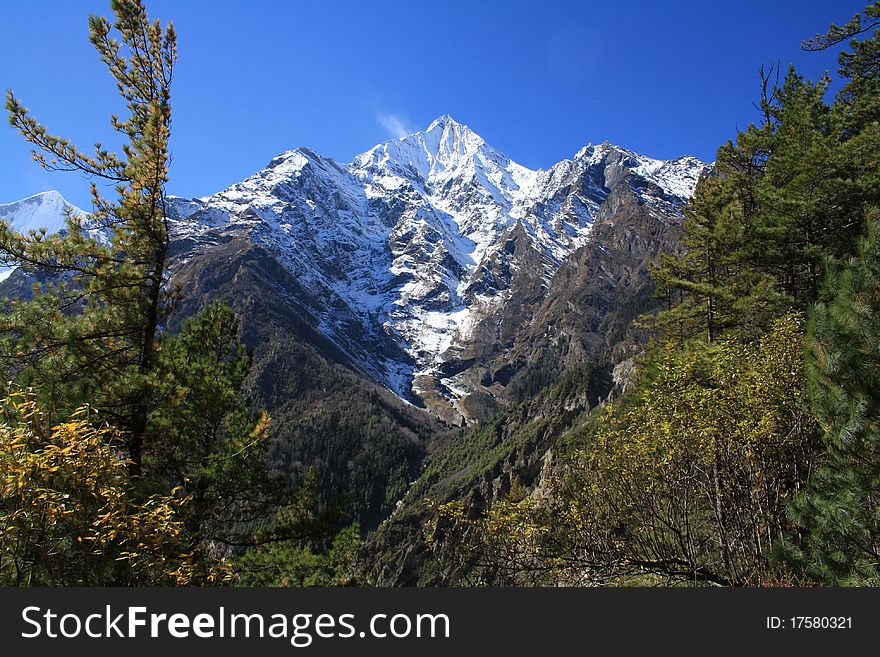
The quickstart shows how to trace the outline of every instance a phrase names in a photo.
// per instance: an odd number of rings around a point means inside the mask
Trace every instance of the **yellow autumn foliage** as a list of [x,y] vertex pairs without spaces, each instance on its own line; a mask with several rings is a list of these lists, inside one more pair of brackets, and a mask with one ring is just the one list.
[[709,345],[658,345],[642,369],[646,372],[637,394],[600,409],[580,439],[581,447],[560,461],[539,496],[496,501],[481,515],[454,503],[438,506],[429,532],[430,546],[450,578],[489,584],[548,584],[677,583],[739,585],[758,585],[784,577],[773,567],[772,556],[789,527],[787,503],[808,477],[817,433],[804,399],[801,317],[793,313],[778,320],[769,334],[751,343],[731,341]]
[[0,581],[5,585],[185,585],[194,581],[219,581],[229,574],[219,567],[206,574],[199,569],[182,539],[184,531],[177,514],[188,499],[171,490],[169,495],[155,495],[135,501],[127,463],[114,447],[122,440],[115,430],[101,423],[89,407],[79,408],[67,421],[51,427],[30,393],[18,392],[0,401]]

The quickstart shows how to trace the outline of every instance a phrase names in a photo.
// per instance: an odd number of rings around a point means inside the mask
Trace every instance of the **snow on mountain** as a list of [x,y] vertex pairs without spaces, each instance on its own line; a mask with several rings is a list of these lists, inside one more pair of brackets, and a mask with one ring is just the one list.
[[706,169],[706,164],[692,156],[684,156],[671,160],[659,160],[638,154],[605,142],[597,146],[587,145],[576,154],[575,159],[585,159],[593,164],[599,162],[610,152],[615,151],[624,156],[622,163],[636,174],[660,187],[666,194],[683,199],[690,197],[700,177]]
[[[32,231],[45,231],[47,235],[65,229],[68,213],[75,215],[84,215],[84,212],[66,201],[59,192],[53,190],[40,193],[12,203],[0,204],[0,220],[8,222],[15,231],[26,234]],[[8,277],[14,268],[8,267],[0,267],[0,282]]]
[[[249,178],[213,195],[197,199],[168,198],[172,234],[183,244],[171,265],[175,268],[239,234],[265,249],[296,279],[300,289],[288,292],[313,319],[315,326],[362,368],[405,399],[424,398],[429,389],[452,404],[468,392],[448,371],[449,359],[472,341],[477,328],[499,313],[515,292],[525,266],[546,286],[564,261],[577,249],[589,242],[593,224],[612,187],[629,176],[658,216],[677,217],[706,166],[691,156],[668,161],[645,157],[610,144],[590,145],[547,170],[529,170],[492,147],[470,129],[444,114],[420,132],[377,145],[345,165],[303,147],[283,153]],[[0,219],[16,205],[14,226],[31,227],[43,220],[53,231],[62,225],[57,219],[64,200],[52,192],[0,208]],[[525,242],[531,255],[522,261]]]
[[[647,158],[606,143],[585,148],[546,171],[529,170],[493,148],[469,128],[445,114],[431,123],[426,130],[377,145],[345,165],[301,147],[281,154],[253,176],[211,196],[195,200],[171,199],[176,234],[195,240],[205,250],[223,234],[247,232],[252,240],[270,250],[310,294],[306,303],[323,333],[403,398],[412,397],[414,379],[428,375],[442,379],[441,367],[451,346],[466,341],[478,318],[501,307],[509,294],[509,281],[499,281],[492,264],[510,256],[503,252],[506,237],[520,225],[542,257],[543,277],[548,281],[568,255],[588,241],[594,219],[613,182],[629,173],[661,191],[645,198],[663,212],[678,213],[705,166],[690,156],[669,161]],[[443,391],[452,399],[459,393]]]
[[534,186],[538,174],[518,164],[486,144],[483,139],[445,114],[436,120],[423,132],[381,144],[355,158],[351,166],[359,179],[383,192],[398,189],[402,183],[407,182],[429,199],[434,207],[450,214],[456,225],[458,233],[474,243],[467,255],[476,262],[497,236],[498,232],[508,227],[516,214],[514,208],[523,204]]
[[64,228],[68,209],[76,215],[82,215],[86,213],[66,201],[59,192],[53,190],[40,193],[9,204],[0,204],[0,219],[9,222],[16,231],[23,233],[27,233],[33,230],[45,229],[48,234],[57,232]]

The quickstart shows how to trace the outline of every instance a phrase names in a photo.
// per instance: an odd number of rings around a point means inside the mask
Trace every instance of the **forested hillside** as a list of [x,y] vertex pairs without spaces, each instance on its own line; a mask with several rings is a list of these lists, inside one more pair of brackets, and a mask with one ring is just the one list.
[[[0,260],[29,274],[32,289],[4,300],[0,317],[0,354],[5,392],[0,429],[0,583],[7,585],[109,585],[222,584],[268,576],[283,551],[288,580],[300,559],[307,565],[299,577],[316,581],[334,577],[335,570],[314,565],[313,547],[319,554],[348,512],[322,500],[313,473],[292,481],[268,471],[270,417],[242,393],[254,359],[240,339],[240,321],[226,303],[208,299],[171,330],[166,326],[170,313],[183,302],[179,288],[169,283],[169,216],[167,195],[172,80],[177,54],[174,27],[150,21],[139,0],[114,0],[115,21],[90,17],[90,40],[115,81],[128,115],[111,117],[111,125],[124,141],[121,157],[96,143],[93,154],[82,151],[38,122],[10,90],[5,98],[10,123],[34,146],[34,159],[47,170],[76,171],[92,178],[92,213],[67,212],[65,231],[50,233],[40,226],[19,234],[6,222],[0,224]],[[119,200],[106,199],[101,192],[109,183]]]
[[[525,406],[516,408],[433,456],[402,511],[383,526],[371,545],[380,581],[413,583],[642,585],[691,583],[704,585],[877,584],[880,529],[878,522],[878,309],[878,248],[880,175],[880,34],[880,4],[873,4],[864,13],[803,43],[807,50],[841,47],[839,76],[809,82],[792,70],[761,69],[759,108],[762,118],[719,148],[713,172],[701,180],[688,207],[680,251],[662,255],[652,273],[661,309],[643,315],[637,324],[650,343],[636,359],[625,390],[597,409],[567,418],[556,405],[565,384],[552,384]],[[481,464],[503,463],[491,476],[488,496],[481,474]],[[532,450],[518,458],[489,457],[498,451],[515,456],[524,444]],[[557,420],[552,429],[541,418],[546,414]],[[840,90],[828,99],[833,82]]]
[[171,197],[172,84],[177,56],[175,28],[151,21],[141,0],[112,0],[113,20],[91,17],[88,37],[112,77],[124,111],[110,119],[121,153],[97,144],[87,152],[47,130],[10,89],[5,100],[10,124],[34,149],[34,160],[48,171],[76,172],[93,181],[90,213],[75,208],[52,192],[0,207],[0,585],[473,585],[682,586],[876,585],[880,576],[880,48],[880,3],[804,42],[805,50],[839,50],[839,71],[814,82],[772,64],[755,80],[757,120],[720,147],[711,166],[689,156],[659,161],[608,143],[586,147],[544,171],[524,168],[445,114],[423,131],[377,145],[345,165],[304,148],[285,152],[247,180],[199,200]]

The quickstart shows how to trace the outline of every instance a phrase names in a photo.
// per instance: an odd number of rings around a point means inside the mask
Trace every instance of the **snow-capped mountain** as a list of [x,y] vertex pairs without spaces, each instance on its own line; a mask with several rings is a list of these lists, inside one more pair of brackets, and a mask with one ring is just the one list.
[[[33,231],[41,231],[45,230],[47,234],[55,233],[65,228],[67,214],[80,215],[86,214],[65,200],[59,192],[53,190],[40,193],[15,202],[0,205],[0,220],[7,222],[17,232],[27,234]],[[8,277],[13,268],[0,266],[0,282]]]
[[[231,242],[261,248],[291,279],[278,293],[299,309],[318,334],[325,336],[355,366],[406,400],[422,404],[453,423],[475,415],[466,402],[471,395],[496,396],[508,379],[496,373],[527,352],[518,341],[535,333],[534,319],[545,301],[559,298],[554,282],[561,267],[586,249],[608,254],[608,231],[596,242],[597,220],[613,227],[625,208],[650,218],[635,231],[623,221],[630,245],[662,225],[680,225],[682,208],[707,166],[692,156],[666,161],[648,158],[610,144],[589,145],[547,170],[531,170],[515,162],[449,116],[441,116],[420,133],[383,143],[343,164],[302,147],[280,154],[262,170],[223,191],[197,199],[170,198],[170,212],[175,246],[171,269],[190,292],[201,284],[189,264],[229,256]],[[55,192],[0,208],[17,207],[13,226],[22,230],[52,214],[55,230],[63,200]],[[660,247],[649,234],[636,249],[640,258],[627,267],[637,268]],[[594,275],[619,280],[604,266]]]
[[509,240],[519,232],[535,252],[540,285],[546,287],[562,263],[581,246],[588,245],[595,220],[614,186],[626,180],[659,221],[680,221],[681,208],[707,166],[692,156],[669,161],[651,159],[607,143],[583,148],[573,157],[545,170],[529,170],[490,146],[468,127],[442,115],[421,132],[380,144],[343,165],[303,147],[281,154],[255,175],[214,195],[195,200],[174,200],[176,234],[194,241],[193,254],[211,249],[222,234],[243,233],[274,255],[307,292],[309,299],[300,299],[320,329],[358,364],[405,399],[438,395],[453,404],[471,392],[449,363],[466,351],[477,323],[502,312],[516,285],[518,262]]

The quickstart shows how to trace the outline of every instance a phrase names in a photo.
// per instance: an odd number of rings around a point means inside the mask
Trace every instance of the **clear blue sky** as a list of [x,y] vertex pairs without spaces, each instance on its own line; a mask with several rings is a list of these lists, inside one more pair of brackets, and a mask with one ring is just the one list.
[[[150,16],[176,23],[180,55],[173,93],[173,156],[171,192],[186,196],[206,196],[248,176],[282,151],[303,145],[344,162],[401,130],[422,129],[439,114],[450,113],[522,165],[545,168],[574,153],[586,143],[607,140],[651,156],[667,158],[689,153],[711,161],[717,146],[755,118],[759,65],[779,60],[813,79],[836,67],[836,53],[802,53],[800,41],[864,8],[867,0],[691,0],[534,0],[529,2],[476,0],[393,1],[211,0],[147,0]],[[54,131],[85,147],[98,139],[111,144],[108,115],[122,110],[113,84],[87,40],[87,15],[110,13],[107,0],[0,0],[0,88],[12,88],[37,117]],[[43,172],[30,161],[28,147],[11,128],[0,124],[0,203],[54,187],[73,202],[87,206],[87,183],[76,175]]]

